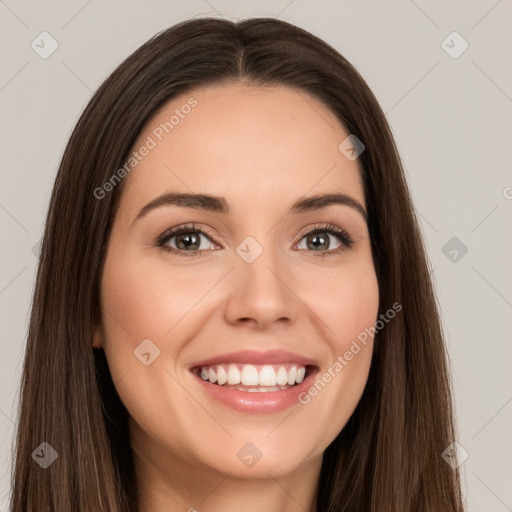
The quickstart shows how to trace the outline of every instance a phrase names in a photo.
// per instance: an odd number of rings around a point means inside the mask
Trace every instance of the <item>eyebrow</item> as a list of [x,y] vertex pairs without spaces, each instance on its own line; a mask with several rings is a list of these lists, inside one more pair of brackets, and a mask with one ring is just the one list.
[[[153,210],[165,206],[175,206],[192,208],[214,213],[229,214],[230,210],[229,204],[224,197],[206,194],[182,193],[166,193],[153,200],[143,207],[133,222],[143,217]],[[359,201],[348,195],[341,193],[331,193],[327,194],[321,194],[299,199],[288,210],[287,214],[293,214],[320,210],[336,204],[351,207],[362,215],[365,221],[367,221],[367,213]]]

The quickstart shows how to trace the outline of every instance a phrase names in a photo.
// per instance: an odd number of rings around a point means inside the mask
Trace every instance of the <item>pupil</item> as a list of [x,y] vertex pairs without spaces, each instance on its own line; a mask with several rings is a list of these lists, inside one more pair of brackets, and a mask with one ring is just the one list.
[[[197,234],[191,233],[185,233],[187,234],[182,234],[178,236],[177,241],[178,241],[177,246],[181,249],[186,249],[191,247],[198,248],[195,246],[199,246],[199,238]],[[190,241],[192,237],[193,241]]]
[[327,250],[329,246],[329,238],[326,236],[320,236],[317,234],[315,234],[310,236],[310,240],[320,240],[320,242],[319,243],[313,242],[312,243],[314,250],[316,250],[322,246],[326,246],[325,247]]

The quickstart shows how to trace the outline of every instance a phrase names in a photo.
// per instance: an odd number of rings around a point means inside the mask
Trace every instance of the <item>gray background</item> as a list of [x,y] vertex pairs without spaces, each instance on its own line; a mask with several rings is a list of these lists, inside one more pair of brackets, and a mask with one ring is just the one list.
[[[1,146],[1,188],[0,197],[1,255],[0,296],[2,356],[0,360],[0,510],[6,510],[19,384],[37,257],[37,248],[57,166],[73,126],[94,91],[118,63],[158,31],[186,18],[211,15],[232,18],[272,16],[294,23],[324,38],[354,64],[373,90],[386,113],[404,163],[432,265],[453,371],[460,443],[470,455],[462,467],[469,511],[501,512],[512,511],[512,383],[510,378],[512,285],[511,280],[512,138],[512,57],[512,0],[465,2],[428,2],[424,0],[385,2],[325,2],[296,0],[243,2],[217,0],[180,2],[82,1],[32,3],[16,0],[0,0],[0,29],[2,64],[0,71]],[[47,31],[60,45],[51,56],[43,60],[30,46],[42,31]],[[440,44],[455,30],[469,43],[468,49],[454,60]],[[451,37],[444,43],[457,52],[462,45]],[[457,260],[447,241],[456,236]],[[468,248],[462,256],[461,243]]]

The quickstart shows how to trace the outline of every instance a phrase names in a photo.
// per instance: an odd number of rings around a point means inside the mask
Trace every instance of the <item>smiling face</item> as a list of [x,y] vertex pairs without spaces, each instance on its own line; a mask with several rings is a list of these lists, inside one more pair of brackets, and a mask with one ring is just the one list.
[[[372,337],[356,352],[353,342],[361,332],[375,324],[378,311],[378,289],[365,214],[364,192],[357,163],[341,153],[337,146],[349,135],[326,106],[311,96],[281,86],[257,88],[242,83],[202,88],[174,99],[160,109],[139,136],[133,148],[149,147],[127,177],[108,246],[101,286],[102,324],[95,340],[103,346],[116,389],[130,415],[132,442],[136,455],[162,470],[186,466],[250,478],[285,475],[309,466],[319,470],[322,452],[343,428],[358,403],[366,383],[372,354]],[[330,200],[307,201],[312,197],[330,195]],[[202,195],[185,198],[177,194]]]

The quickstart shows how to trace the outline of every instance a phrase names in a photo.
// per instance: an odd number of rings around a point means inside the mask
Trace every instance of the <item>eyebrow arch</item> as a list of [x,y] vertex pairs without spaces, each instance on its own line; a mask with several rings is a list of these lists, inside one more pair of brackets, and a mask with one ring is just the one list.
[[347,206],[352,208],[361,214],[365,221],[367,221],[367,214],[361,203],[349,195],[341,193],[333,193],[329,194],[320,194],[313,196],[299,199],[298,201],[293,204],[288,213],[298,213],[308,211],[315,211],[336,204]]
[[[206,194],[180,193],[166,193],[156,198],[142,208],[134,222],[149,213],[150,211],[163,206],[168,206],[172,205],[177,206],[198,209],[210,212],[225,214],[230,214],[230,209],[229,204],[225,198],[218,196]],[[291,206],[287,213],[300,213],[319,210],[335,204],[348,206],[354,209],[362,215],[365,221],[367,221],[367,213],[359,201],[348,195],[341,193],[332,193],[328,194],[320,194],[313,196],[299,199]]]

